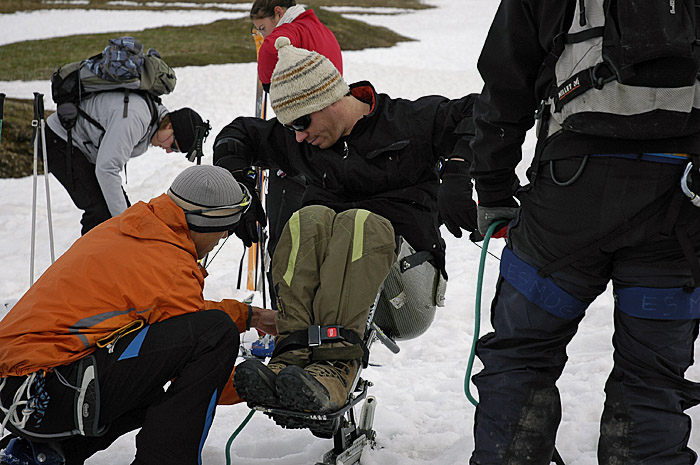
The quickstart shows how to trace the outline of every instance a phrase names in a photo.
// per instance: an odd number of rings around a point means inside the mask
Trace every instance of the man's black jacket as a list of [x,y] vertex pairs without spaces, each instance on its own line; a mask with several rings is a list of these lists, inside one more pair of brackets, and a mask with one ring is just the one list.
[[387,218],[392,224],[397,235],[401,235],[418,251],[425,250],[433,253],[434,264],[444,272],[445,246],[439,231],[437,201],[439,184],[438,159],[458,153],[470,162],[469,141],[473,135],[472,108],[476,96],[472,94],[454,101],[440,96],[427,96],[414,101],[391,98],[385,94],[378,94],[368,81],[350,85],[353,96],[371,105],[371,111],[356,123],[351,133],[326,149],[295,141],[295,133],[285,128],[275,119],[265,121],[250,117],[239,117],[224,128],[215,140],[214,163],[236,173],[251,166],[280,169],[292,175],[305,175],[308,185],[303,201],[304,205],[321,204],[339,211],[355,208],[363,208]]

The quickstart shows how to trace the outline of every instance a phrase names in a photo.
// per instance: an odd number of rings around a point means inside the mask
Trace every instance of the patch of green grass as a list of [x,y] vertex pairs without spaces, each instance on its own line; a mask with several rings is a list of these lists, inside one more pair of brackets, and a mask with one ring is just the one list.
[[[41,10],[50,8],[57,9],[125,9],[163,10],[172,9],[167,3],[178,3],[177,9],[199,8],[195,6],[191,7],[183,6],[182,3],[199,4],[209,4],[206,8],[210,10],[231,10],[227,8],[221,8],[209,5],[212,3],[231,4],[241,4],[242,8],[247,8],[251,1],[243,0],[226,0],[214,2],[210,0],[161,0],[157,3],[166,4],[161,6],[148,5],[146,1],[137,1],[132,5],[120,5],[108,4],[109,0],[91,0],[87,3],[82,4],[55,2],[48,2],[44,0],[1,0],[0,5],[0,13],[12,13],[19,11]],[[323,5],[332,6],[377,7],[387,7],[411,9],[424,9],[433,7],[424,4],[419,0],[323,0]]]
[[[221,20],[208,24],[180,27],[169,26],[143,30],[139,32],[119,32],[99,34],[89,34],[21,42],[0,46],[0,81],[49,79],[54,69],[59,65],[84,59],[102,51],[110,38],[132,35],[140,39],[146,48],[156,48],[169,65],[175,67],[247,62],[255,62],[255,46],[250,34],[251,23],[248,18],[232,20]],[[384,28],[369,25],[363,22],[349,19],[319,7],[313,9],[319,17],[336,35],[342,50],[357,50],[374,47],[389,47],[401,41],[412,40]]]
[[[33,145],[32,140],[33,100],[5,99],[4,114],[0,136],[0,178],[6,178],[21,177],[31,175],[33,171]],[[38,159],[38,170],[43,173],[42,157]],[[53,112],[46,111],[46,117]]]

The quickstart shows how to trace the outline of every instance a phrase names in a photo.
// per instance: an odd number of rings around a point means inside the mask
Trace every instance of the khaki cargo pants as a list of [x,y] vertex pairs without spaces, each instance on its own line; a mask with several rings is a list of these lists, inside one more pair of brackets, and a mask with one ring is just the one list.
[[[308,206],[294,213],[283,230],[272,263],[273,281],[277,291],[279,311],[276,320],[278,335],[276,341],[277,345],[288,335],[298,330],[306,330],[309,325],[341,325],[363,337],[370,308],[395,259],[395,236],[391,223],[383,217],[362,209],[354,209],[338,213],[324,206]],[[275,357],[275,361],[304,366],[319,360],[349,360],[362,358],[362,349],[344,341],[313,348],[313,352],[307,349],[289,351]]]

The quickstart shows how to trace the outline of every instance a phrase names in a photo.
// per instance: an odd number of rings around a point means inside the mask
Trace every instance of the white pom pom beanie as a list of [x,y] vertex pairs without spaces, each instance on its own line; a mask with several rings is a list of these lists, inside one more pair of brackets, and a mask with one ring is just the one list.
[[278,120],[283,124],[290,124],[298,118],[324,109],[339,100],[349,92],[349,87],[333,64],[325,57],[316,52],[294,47],[287,37],[278,37],[275,43],[278,53],[278,60],[272,75],[269,93],[272,107],[276,114]]

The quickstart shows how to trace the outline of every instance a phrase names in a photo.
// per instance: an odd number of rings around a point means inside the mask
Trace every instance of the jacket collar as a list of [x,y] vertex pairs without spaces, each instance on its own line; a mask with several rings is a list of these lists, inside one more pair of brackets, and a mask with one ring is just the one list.
[[370,82],[366,81],[359,81],[361,82],[354,83],[350,85],[350,93],[357,99],[370,105],[370,112],[364,117],[371,117],[374,113],[376,109],[377,98],[377,94],[373,86]]

